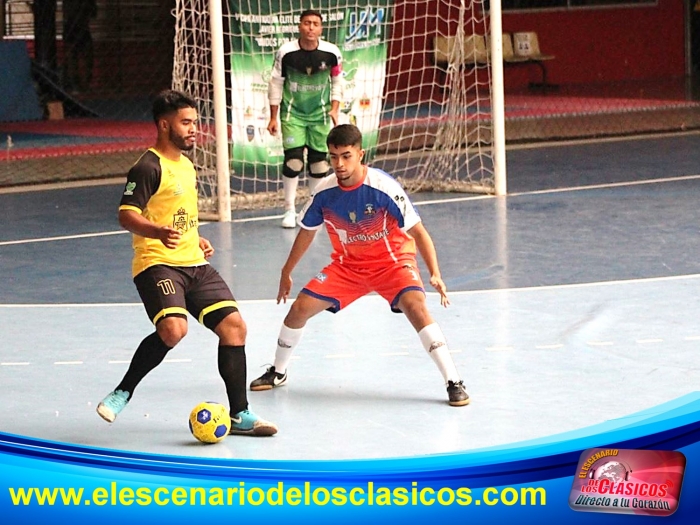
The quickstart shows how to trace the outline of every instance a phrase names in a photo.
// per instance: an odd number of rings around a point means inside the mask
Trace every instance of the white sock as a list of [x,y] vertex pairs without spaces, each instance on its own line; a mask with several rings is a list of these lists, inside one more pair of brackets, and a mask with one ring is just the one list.
[[296,329],[290,328],[283,324],[279,333],[274,363],[275,371],[282,374],[286,372],[289,361],[294,350],[298,344],[303,334],[304,328]]
[[419,337],[423,346],[437,366],[444,379],[445,383],[449,381],[458,382],[460,378],[446,342],[445,336],[437,323],[432,323],[418,332]]
[[298,177],[283,177],[283,187],[284,193],[285,211],[290,210],[295,210],[295,205],[296,195],[298,183]]
[[310,194],[314,193],[317,187],[323,179],[319,178],[310,177],[306,180],[308,181],[308,186]]

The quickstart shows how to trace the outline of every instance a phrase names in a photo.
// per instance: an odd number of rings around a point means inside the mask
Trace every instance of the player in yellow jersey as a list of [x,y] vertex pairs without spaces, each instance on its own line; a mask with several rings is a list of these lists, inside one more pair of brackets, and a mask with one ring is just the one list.
[[186,335],[188,328],[187,313],[218,335],[218,370],[226,386],[232,422],[230,434],[272,435],[277,432],[277,426],[258,417],[248,407],[246,388],[246,326],[231,291],[219,274],[207,261],[215,251],[208,240],[198,235],[198,220],[196,174],[193,164],[183,153],[195,147],[197,113],[194,99],[183,93],[169,90],[160,93],[153,102],[153,115],[157,130],[157,143],[141,156],[129,172],[119,208],[119,224],[133,234],[134,255],[132,269],[135,284],[149,317],[155,326],[155,331],[144,339],[136,351],[126,374],[117,386],[97,407],[98,414],[111,424],[130,401],[136,387],[147,374],[162,362],[168,352]]

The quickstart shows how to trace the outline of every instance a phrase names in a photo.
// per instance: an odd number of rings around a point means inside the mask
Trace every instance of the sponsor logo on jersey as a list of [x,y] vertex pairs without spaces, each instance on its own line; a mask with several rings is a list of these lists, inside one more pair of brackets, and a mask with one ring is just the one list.
[[372,203],[368,203],[365,205],[365,209],[364,214],[367,215],[374,215],[376,212],[376,210],[373,204]]
[[327,279],[327,275],[325,273],[321,272],[320,271],[317,275],[316,273],[315,279],[322,283]]
[[127,196],[129,196],[133,195],[133,192],[136,187],[136,183],[134,182],[128,182],[126,185],[125,190],[123,194]]
[[349,213],[349,217],[352,224],[353,222],[353,224],[357,222],[357,218],[356,213],[355,211],[350,211]]
[[173,221],[173,227],[179,231],[183,232],[187,231],[188,227],[188,214],[184,208],[180,208],[174,216]]
[[348,236],[343,244],[350,244],[356,242],[372,242],[377,241],[389,236],[389,232],[386,228],[382,230],[377,232],[365,234],[364,233]]
[[[290,92],[295,93],[316,93],[324,91],[326,88],[325,84],[314,85],[316,84],[300,84],[296,82],[289,82],[289,88]],[[311,75],[311,73],[308,74]]]

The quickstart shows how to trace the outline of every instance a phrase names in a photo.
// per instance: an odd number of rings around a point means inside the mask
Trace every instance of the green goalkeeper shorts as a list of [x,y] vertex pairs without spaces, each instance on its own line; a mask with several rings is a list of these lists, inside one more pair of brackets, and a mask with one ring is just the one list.
[[296,119],[281,122],[281,128],[283,140],[283,148],[286,150],[305,146],[316,151],[324,153],[328,151],[326,140],[327,136],[331,129],[331,121],[330,118],[325,122],[306,122]]

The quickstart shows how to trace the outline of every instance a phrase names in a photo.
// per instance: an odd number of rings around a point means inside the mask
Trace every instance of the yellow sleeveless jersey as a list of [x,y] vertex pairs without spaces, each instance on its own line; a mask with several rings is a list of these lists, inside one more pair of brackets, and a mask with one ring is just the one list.
[[199,245],[198,224],[198,197],[196,175],[193,163],[182,154],[177,162],[161,156],[155,149],[151,148],[140,157],[129,171],[119,210],[131,210],[141,214],[145,218],[157,225],[171,227],[180,231],[182,236],[178,245],[175,249],[166,248],[159,239],[146,238],[133,233],[134,256],[132,266],[132,275],[136,276],[149,267],[160,264],[181,267],[208,264]]

